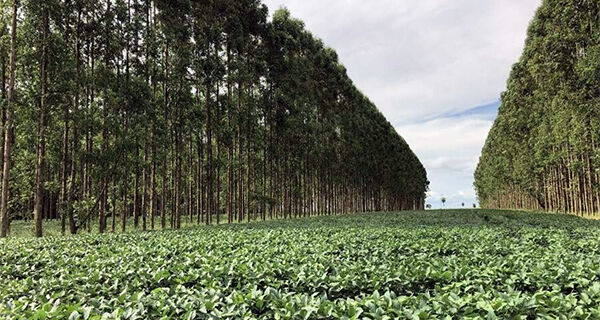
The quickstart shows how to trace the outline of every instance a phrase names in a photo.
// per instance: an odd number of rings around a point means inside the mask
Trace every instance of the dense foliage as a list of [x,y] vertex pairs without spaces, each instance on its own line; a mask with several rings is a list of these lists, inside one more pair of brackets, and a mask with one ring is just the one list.
[[373,104],[352,83],[333,49],[327,48],[284,9],[277,11],[269,22],[267,8],[257,0],[3,0],[0,9],[0,65],[3,136],[2,236],[8,235],[10,220],[35,219],[35,235],[42,236],[42,219],[61,219],[62,230],[73,233],[96,224],[100,232],[128,228],[127,221],[132,218],[135,228],[180,227],[183,219],[207,224],[255,219],[280,218],[332,213],[422,208],[428,182],[422,165],[406,143]]
[[600,5],[597,1],[544,0],[530,27],[525,49],[520,61],[514,66],[508,82],[508,89],[503,95],[499,115],[489,135],[475,175],[478,195],[482,205],[489,208],[511,208],[556,211],[590,215],[600,213],[600,99],[600,29],[598,25]]
[[569,216],[479,211],[414,212],[321,217],[281,222],[262,222],[228,227],[188,229],[158,232],[34,239],[4,239],[0,251],[0,314],[9,319],[156,319],[163,318],[198,319],[220,318],[305,319],[439,319],[443,318],[528,319],[587,319],[600,317],[600,240],[597,236],[600,224]]

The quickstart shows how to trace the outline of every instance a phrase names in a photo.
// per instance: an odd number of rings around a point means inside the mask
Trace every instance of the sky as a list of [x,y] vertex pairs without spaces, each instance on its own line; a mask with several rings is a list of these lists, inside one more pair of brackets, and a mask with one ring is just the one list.
[[506,89],[506,82],[512,66],[522,53],[528,26],[542,0],[280,0],[262,0],[272,12],[281,7],[287,7],[293,16],[304,21],[308,30],[338,52],[341,63],[345,65],[356,86],[377,105],[381,111],[407,141],[426,167],[431,182],[428,202],[435,208],[440,208],[442,196],[447,199],[446,207],[472,206],[477,201],[473,185],[473,176],[484,142],[496,116],[501,92]]

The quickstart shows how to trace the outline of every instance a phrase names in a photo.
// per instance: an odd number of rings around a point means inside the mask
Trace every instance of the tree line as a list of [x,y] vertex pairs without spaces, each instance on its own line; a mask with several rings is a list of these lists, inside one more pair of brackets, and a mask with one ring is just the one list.
[[412,209],[422,209],[428,183],[423,165],[374,104],[353,85],[334,50],[327,47],[285,9],[280,9],[268,20],[268,9],[257,0],[6,0],[0,9],[0,75],[2,115],[1,166],[2,192],[0,204],[1,238],[10,234],[10,220],[34,220],[34,234],[41,237],[43,220],[58,219],[63,233],[96,229],[100,232],[125,230],[128,224],[140,229],[179,228],[184,223],[210,224],[338,213]]
[[484,148],[475,176],[475,184],[482,206],[489,208],[531,209],[587,215],[596,215],[600,213],[600,84],[600,30],[598,20],[600,13],[600,3],[594,1],[544,0],[531,24],[523,55],[513,68],[508,83],[508,89],[503,95],[498,118],[492,128]]

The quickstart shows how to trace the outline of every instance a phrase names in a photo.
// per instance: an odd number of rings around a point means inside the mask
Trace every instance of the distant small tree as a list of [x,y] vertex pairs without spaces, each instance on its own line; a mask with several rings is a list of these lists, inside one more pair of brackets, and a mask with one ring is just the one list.
[[445,209],[445,204],[447,200],[445,197],[442,197],[441,199],[442,205]]
[[474,202],[473,204],[473,208],[476,209],[477,207],[477,206]]
[[432,205],[431,204],[427,204],[426,207],[426,209],[432,209]]
[[465,203],[463,201],[462,205],[463,209],[465,207]]

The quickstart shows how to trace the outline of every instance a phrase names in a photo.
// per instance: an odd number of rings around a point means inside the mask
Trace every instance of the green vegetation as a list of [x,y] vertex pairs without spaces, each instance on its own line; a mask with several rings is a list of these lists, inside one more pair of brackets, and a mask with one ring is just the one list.
[[508,89],[503,95],[498,117],[489,135],[475,175],[475,183],[481,206],[488,208],[505,208],[555,211],[597,217],[600,212],[600,32],[597,18],[600,14],[600,6],[597,1],[544,0],[530,27],[525,49],[519,62],[514,66],[508,82]]
[[600,223],[569,216],[478,210],[440,211],[330,216],[296,220],[262,222],[218,227],[111,235],[90,235],[0,240],[0,314],[3,318],[36,319],[152,319],[169,318],[192,319],[223,318],[303,319],[384,319],[397,318],[430,319],[452,318],[517,319],[543,318],[552,319],[587,319],[600,317],[600,228]]
[[267,8],[256,0],[10,0],[0,2],[0,97],[2,134],[0,138],[2,193],[0,204],[0,238],[9,235],[11,221],[34,220],[34,235],[43,236],[43,220],[60,219],[61,233],[74,233],[93,228],[100,232],[136,229],[180,228],[185,217],[201,225],[256,219],[288,218],[309,215],[423,208],[428,182],[423,165],[388,121],[354,85],[333,49],[327,47],[285,9],[278,10],[269,22]]

